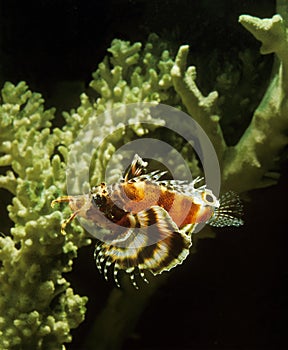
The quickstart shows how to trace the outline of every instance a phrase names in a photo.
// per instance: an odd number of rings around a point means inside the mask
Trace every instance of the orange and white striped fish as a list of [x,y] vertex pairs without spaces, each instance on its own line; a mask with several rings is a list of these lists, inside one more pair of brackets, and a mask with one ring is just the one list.
[[218,200],[211,190],[207,189],[205,185],[197,188],[194,186],[203,179],[198,177],[191,182],[174,180],[160,180],[167,172],[158,170],[145,174],[148,163],[136,154],[130,166],[119,183],[108,185],[104,183],[92,188],[88,194],[73,196],[63,196],[56,199],[52,202],[52,207],[57,203],[68,202],[73,213],[62,225],[61,230],[65,235],[65,227],[76,215],[94,223],[109,230],[96,245],[95,258],[98,269],[107,278],[109,269],[111,265],[115,282],[119,287],[118,276],[119,269],[128,273],[134,286],[138,288],[135,278],[136,271],[147,282],[143,271],[147,270],[156,275],[169,270],[184,261],[192,244],[192,234],[198,223],[206,223],[213,226],[242,226],[242,205],[238,196],[233,192],[228,192]]

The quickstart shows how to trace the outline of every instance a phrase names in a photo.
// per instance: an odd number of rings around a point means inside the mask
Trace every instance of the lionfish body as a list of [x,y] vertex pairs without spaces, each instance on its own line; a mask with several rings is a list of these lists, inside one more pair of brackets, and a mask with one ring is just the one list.
[[203,179],[197,178],[191,182],[172,180],[160,180],[166,172],[156,171],[147,174],[143,174],[148,163],[144,162],[139,156],[135,155],[130,167],[120,182],[112,185],[101,184],[92,188],[91,192],[84,195],[60,197],[53,201],[52,205],[61,202],[68,202],[73,213],[62,225],[62,232],[65,233],[65,226],[77,215],[107,229],[111,232],[103,236],[96,246],[95,253],[96,264],[99,270],[104,272],[105,279],[107,278],[108,268],[112,265],[115,283],[119,286],[117,275],[119,270],[124,270],[129,274],[133,284],[137,288],[134,275],[137,270],[147,283],[143,270],[147,270],[156,275],[169,270],[184,261],[192,244],[192,234],[198,223],[207,223],[214,226],[238,226],[244,224],[240,218],[242,214],[242,206],[238,197],[235,193],[229,192],[219,200],[214,195],[206,186],[195,188],[195,184]]

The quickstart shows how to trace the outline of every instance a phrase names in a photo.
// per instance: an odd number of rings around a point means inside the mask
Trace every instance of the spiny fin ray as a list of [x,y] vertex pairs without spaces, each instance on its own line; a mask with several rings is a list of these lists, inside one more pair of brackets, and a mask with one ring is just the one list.
[[102,269],[105,277],[107,274],[107,269],[114,261],[114,270],[113,275],[116,284],[119,284],[117,276],[119,270],[125,270],[129,275],[131,281],[135,288],[138,288],[135,278],[135,273],[138,269],[140,277],[147,283],[143,270],[147,270],[156,275],[171,269],[184,261],[189,253],[189,249],[191,244],[191,237],[180,231],[167,212],[162,208],[158,206],[152,206],[151,208],[134,214],[136,220],[140,228],[137,232],[127,238],[127,246],[121,247],[109,244],[102,243],[100,250],[98,245],[95,251],[95,256],[97,267]]
[[234,191],[230,191],[221,196],[220,201],[220,207],[215,209],[214,213],[208,224],[212,226],[220,227],[229,226],[240,226],[244,223],[241,218],[243,215],[243,206],[238,195]]

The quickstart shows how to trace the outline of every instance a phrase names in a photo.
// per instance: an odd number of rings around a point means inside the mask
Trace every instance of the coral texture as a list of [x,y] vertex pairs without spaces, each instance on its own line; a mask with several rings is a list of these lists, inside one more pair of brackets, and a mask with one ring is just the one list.
[[[30,92],[24,82],[15,86],[7,82],[2,91],[2,104],[0,110],[0,166],[9,169],[0,178],[0,186],[10,192],[14,197],[8,208],[9,215],[14,224],[9,234],[0,238],[0,259],[2,263],[0,271],[0,344],[3,349],[21,348],[40,349],[64,349],[64,343],[71,341],[70,329],[77,327],[84,318],[86,298],[75,295],[62,274],[72,269],[72,260],[77,254],[77,249],[90,242],[80,226],[75,222],[69,227],[66,237],[60,234],[60,222],[69,215],[69,208],[51,209],[50,204],[53,199],[65,193],[65,167],[68,157],[68,148],[74,141],[80,129],[89,121],[105,111],[132,102],[143,102],[164,103],[181,109],[191,115],[202,127],[213,142],[221,164],[223,189],[232,189],[242,192],[276,183],[277,175],[273,171],[276,158],[288,143],[283,131],[288,128],[287,113],[287,59],[288,42],[286,36],[286,28],[280,16],[276,15],[271,19],[261,19],[248,16],[240,16],[240,23],[262,42],[262,53],[277,53],[280,63],[275,69],[273,78],[262,101],[256,110],[249,126],[236,145],[227,147],[220,124],[221,116],[216,113],[218,94],[214,90],[205,98],[196,83],[196,67],[187,67],[188,46],[181,46],[174,60],[164,44],[160,42],[157,36],[151,35],[143,50],[140,43],[131,44],[120,40],[114,40],[109,51],[111,57],[106,57],[94,74],[91,86],[99,95],[94,102],[85,94],[81,94],[81,104],[77,110],[64,114],[66,124],[62,129],[52,128],[53,110],[44,110],[42,96]],[[124,283],[124,290],[114,290],[106,307],[96,320],[92,338],[97,340],[99,349],[115,348],[132,328],[134,323],[151,294],[166,277],[161,276],[138,294]],[[117,147],[144,135],[157,136],[155,125],[145,126],[141,124],[142,116],[137,114],[133,120],[125,120],[125,106],[124,112],[118,115],[119,120],[105,120],[100,131],[108,130],[112,134],[97,151],[91,169],[91,183],[96,184],[103,178],[105,167]],[[176,137],[169,140],[172,145],[180,144],[180,151],[187,157],[186,146]],[[196,159],[187,159],[191,168],[199,172]],[[75,183],[74,192],[82,191],[81,184]],[[82,154],[83,168],[88,164],[88,158]],[[121,167],[115,164],[116,173],[122,171]],[[130,123],[132,127],[120,127],[124,123]],[[115,324],[111,326],[111,318]]]
[[[212,141],[219,158],[222,172],[222,190],[233,189],[242,192],[257,188],[265,187],[275,184],[279,176],[278,169],[277,156],[281,154],[288,142],[287,136],[285,134],[288,128],[287,111],[287,88],[286,83],[287,57],[288,40],[285,34],[287,30],[281,16],[277,15],[270,19],[261,19],[249,16],[241,16],[239,22],[254,34],[256,27],[257,37],[263,42],[263,46],[271,48],[260,51],[264,54],[275,52],[281,63],[276,62],[271,82],[261,102],[255,111],[249,126],[242,136],[234,146],[227,146],[220,124],[221,116],[216,114],[216,110],[218,95],[214,90],[205,98],[196,83],[196,67],[187,67],[187,58],[189,49],[187,45],[180,47],[171,70],[172,88],[182,100],[175,99],[177,106],[188,112],[203,128]],[[133,330],[133,325],[155,289],[162,284],[166,276],[161,276],[161,278],[153,279],[148,287],[144,286],[138,295],[129,286],[125,286],[124,290],[112,290],[107,306],[97,318],[91,332],[91,338],[87,340],[87,347],[93,349],[93,339],[97,338],[98,349],[118,348],[127,334]],[[111,328],[111,320],[113,320],[113,325]]]
[[226,144],[219,123],[221,118],[213,112],[217,101],[217,92],[211,92],[206,98],[201,94],[195,82],[196,76],[196,67],[186,67],[186,62],[188,51],[188,46],[182,46],[179,50],[171,73],[175,88],[190,115],[202,126],[212,141],[217,153],[222,169],[222,175],[223,189],[234,188],[237,192],[242,192],[257,188],[265,187],[276,183],[278,175],[273,170],[276,158],[287,144],[287,137],[284,133],[287,129],[287,92],[288,46],[286,28],[280,15],[276,15],[271,19],[262,19],[242,14],[239,19],[240,23],[258,39],[262,42],[261,54],[274,53],[278,56],[280,63],[275,72],[269,87],[259,106],[255,111],[250,124],[236,145],[230,148]]
[[[7,231],[0,239],[0,258],[2,263],[0,273],[1,288],[0,293],[0,340],[1,348],[6,349],[17,347],[38,349],[42,348],[61,349],[64,343],[71,341],[70,329],[77,327],[84,317],[87,298],[75,295],[62,274],[72,269],[72,259],[77,256],[77,249],[84,245],[89,244],[90,240],[81,227],[74,222],[65,237],[60,233],[60,225],[63,218],[69,216],[69,208],[52,209],[50,205],[52,200],[65,193],[66,181],[65,173],[68,156],[68,148],[73,142],[84,125],[103,112],[124,103],[139,101],[158,103],[164,101],[175,106],[175,99],[179,99],[172,91],[172,81],[170,73],[173,63],[168,51],[159,43],[158,36],[152,36],[142,51],[140,43],[132,44],[118,40],[114,40],[109,50],[112,54],[111,59],[106,58],[95,73],[91,86],[99,93],[99,97],[95,102],[91,102],[85,93],[81,95],[81,104],[77,110],[70,113],[64,113],[66,124],[63,129],[53,128],[51,121],[54,117],[54,110],[44,110],[42,95],[30,91],[25,83],[20,83],[16,86],[7,82],[2,90],[0,117],[0,165],[6,173],[0,177],[0,187],[10,192],[13,196],[12,204],[8,206],[9,217],[14,223],[10,236]],[[124,119],[125,113],[121,113],[118,120],[114,120],[111,128],[111,120],[106,119],[103,124],[100,133],[107,129],[111,135],[116,128],[119,133],[107,139],[95,156],[95,161],[91,166],[93,176],[90,182],[97,183],[102,178],[108,160],[115,150],[115,146],[148,133],[150,129],[141,125],[142,114],[135,115],[135,119],[126,121],[131,124],[131,128],[121,129]],[[89,165],[84,154],[81,155],[82,167],[71,171],[79,171]],[[75,192],[81,191],[80,184],[75,183]],[[121,168],[117,164],[116,171],[121,172]],[[116,137],[121,138],[120,144]],[[155,124],[150,127],[155,130]]]
[[0,186],[13,194],[12,204],[8,206],[9,216],[15,225],[11,229],[11,235],[0,237],[0,345],[1,349],[62,349],[65,342],[71,341],[70,329],[76,327],[83,321],[87,298],[75,295],[62,274],[72,269],[72,260],[77,254],[77,249],[90,242],[79,227],[65,237],[58,231],[63,214],[51,210],[50,201],[65,188],[65,164],[61,159],[68,152],[64,146],[58,148],[59,154],[56,154],[58,145],[63,143],[58,130],[51,131],[51,121],[54,116],[54,110],[44,110],[41,94],[31,93],[24,82],[15,86],[7,82],[2,91],[2,103],[0,109],[0,166],[10,167],[6,174],[0,177]]

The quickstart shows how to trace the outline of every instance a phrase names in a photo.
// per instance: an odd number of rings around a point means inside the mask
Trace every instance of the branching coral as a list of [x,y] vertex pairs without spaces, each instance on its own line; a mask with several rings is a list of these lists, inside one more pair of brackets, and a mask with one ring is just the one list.
[[[196,67],[186,67],[189,46],[181,46],[174,61],[167,48],[152,34],[143,50],[140,43],[131,44],[120,40],[114,40],[110,49],[111,57],[106,57],[94,74],[91,86],[99,95],[93,103],[86,94],[81,94],[81,104],[77,110],[64,114],[66,124],[63,129],[51,128],[54,110],[44,110],[42,96],[30,92],[23,82],[16,86],[7,83],[2,91],[2,104],[0,110],[0,166],[9,168],[5,175],[0,176],[0,186],[13,194],[12,204],[8,207],[9,215],[14,224],[10,235],[0,238],[0,259],[2,263],[0,274],[0,342],[2,349],[26,348],[37,349],[43,348],[62,349],[64,343],[71,341],[70,329],[77,327],[84,317],[86,298],[75,295],[62,274],[72,269],[72,260],[77,254],[77,249],[90,242],[82,229],[74,222],[65,236],[61,235],[60,224],[64,216],[68,215],[69,209],[52,210],[49,203],[59,195],[65,193],[65,168],[68,157],[68,148],[74,141],[79,131],[89,121],[105,111],[133,102],[165,103],[188,112],[203,128],[215,146],[222,169],[223,188],[231,188],[241,192],[275,183],[268,172],[273,170],[274,160],[288,142],[282,130],[287,130],[287,58],[288,42],[286,36],[286,27],[279,15],[263,20],[248,16],[241,16],[240,21],[262,44],[262,53],[275,52],[281,62],[276,68],[271,83],[248,128],[235,146],[227,147],[220,124],[221,117],[216,114],[218,92],[212,92],[205,98],[196,84]],[[96,321],[92,337],[98,340],[98,348],[103,349],[118,345],[137,318],[152,292],[166,278],[161,276],[138,294],[124,284],[124,289],[113,291],[108,304]],[[111,135],[97,151],[92,168],[92,185],[102,179],[108,161],[118,146],[143,135],[155,135],[155,125],[141,125],[142,115],[136,113],[134,120],[125,120],[125,107],[113,122],[108,118],[104,120],[100,132],[110,131]],[[190,166],[197,170],[197,161],[190,159]],[[75,192],[82,190],[79,184],[75,183]],[[87,160],[83,154],[83,168],[87,166]],[[111,314],[116,326],[111,328]],[[181,142],[175,137],[170,144]],[[120,127],[125,121],[130,127]],[[185,144],[181,150],[186,155]],[[139,301],[138,308],[133,306]]]
[[[2,104],[0,108],[0,124],[1,128],[0,141],[0,165],[10,168],[5,175],[0,176],[0,186],[14,194],[12,204],[8,206],[9,215],[15,226],[11,230],[11,236],[0,237],[0,258],[1,262],[0,277],[0,349],[41,349],[45,348],[58,349],[63,348],[63,343],[71,341],[70,329],[78,326],[83,320],[87,298],[75,295],[62,274],[72,269],[72,260],[77,254],[77,249],[90,242],[78,227],[75,234],[70,234],[64,238],[59,231],[62,214],[51,211],[50,202],[65,186],[65,165],[60,156],[55,152],[56,148],[62,141],[57,134],[57,130],[53,133],[50,129],[55,110],[44,110],[42,95],[29,92],[24,82],[15,86],[7,82],[2,91]],[[65,156],[65,146],[58,150]]]
[[[227,147],[220,125],[220,116],[215,114],[215,106],[217,102],[217,92],[212,92],[205,98],[196,84],[196,67],[187,67],[186,63],[189,47],[185,46],[180,47],[171,71],[173,87],[182,100],[182,108],[188,112],[203,128],[213,142],[218,155],[222,170],[222,189],[234,189],[240,192],[271,185],[276,183],[278,174],[272,171],[276,165],[277,157],[288,143],[285,133],[288,127],[287,112],[287,89],[285,83],[286,66],[288,42],[286,35],[286,27],[278,14],[271,19],[261,19],[249,16],[240,16],[240,22],[253,32],[252,28],[257,30],[257,37],[263,41],[263,46],[267,48],[264,53],[276,52],[281,62],[277,66],[269,87],[259,106],[256,110],[249,126],[237,144],[232,147]],[[144,306],[151,294],[151,289],[145,287],[138,297],[133,290],[113,290],[108,304],[96,321],[91,334],[98,339],[99,349],[119,346],[139,313],[139,309]],[[163,281],[152,281],[153,289]],[[110,327],[111,318],[115,327]],[[133,304],[128,301],[136,299]],[[275,40],[279,45],[274,45]],[[135,304],[140,306],[135,308]]]
[[228,149],[225,158],[223,170],[223,179],[226,186],[233,184],[236,189],[240,191],[246,191],[255,188],[268,186],[275,183],[275,174],[277,180],[277,174],[269,172],[275,167],[275,161],[277,157],[287,144],[288,139],[285,134],[288,127],[287,117],[288,107],[287,99],[288,95],[287,83],[288,53],[287,29],[280,15],[276,15],[271,19],[260,19],[246,15],[244,15],[239,18],[240,23],[262,42],[261,54],[275,53],[279,60],[280,64],[276,64],[274,76],[272,77],[270,85],[259,106],[256,110],[249,126],[235,147]]
[[[140,43],[134,45],[118,40],[113,41],[110,51],[113,55],[110,62],[106,58],[95,74],[91,85],[101,95],[94,104],[84,93],[81,97],[81,106],[75,111],[63,114],[67,122],[62,130],[51,127],[51,121],[54,117],[54,110],[44,110],[42,96],[30,91],[24,82],[15,86],[9,83],[3,87],[0,114],[1,133],[0,138],[0,166],[9,168],[6,173],[0,177],[0,186],[12,193],[14,197],[11,205],[8,206],[9,215],[15,226],[11,228],[11,234],[0,238],[0,258],[2,262],[0,274],[1,283],[0,308],[0,340],[2,349],[19,348],[61,348],[65,342],[71,341],[70,329],[76,327],[84,318],[86,298],[75,295],[62,274],[72,269],[72,260],[77,254],[77,249],[90,242],[79,226],[73,224],[73,230],[65,236],[61,235],[60,226],[63,216],[68,215],[69,208],[59,211],[52,210],[50,206],[52,200],[65,191],[66,184],[65,173],[68,155],[68,146],[72,144],[81,128],[90,120],[102,112],[120,104],[138,101],[168,102],[174,105],[178,97],[172,93],[172,80],[169,73],[173,64],[168,52],[160,45],[157,36],[152,36],[142,52]],[[92,181],[96,182],[101,179],[107,162],[114,151],[117,137],[121,136],[121,144],[155,129],[155,124],[144,128],[141,124],[142,114],[127,122],[131,124],[131,129],[127,128],[124,132],[121,128],[122,119],[116,120],[111,130],[111,120],[105,120],[100,131],[106,129],[110,132],[120,128],[123,132],[110,137],[96,155]]]
[[214,114],[213,106],[217,103],[217,92],[211,92],[207,97],[203,97],[195,83],[196,75],[194,66],[186,68],[187,46],[182,46],[179,51],[171,74],[174,80],[175,89],[180,96],[187,110],[205,130],[215,146],[222,169],[223,189],[232,188],[240,192],[275,184],[275,173],[270,173],[275,163],[275,159],[284,148],[288,141],[285,132],[287,128],[287,66],[288,48],[286,28],[280,15],[276,15],[271,19],[261,19],[243,14],[239,19],[240,23],[262,42],[261,53],[266,54],[275,52],[281,62],[275,73],[268,89],[259,106],[256,110],[249,126],[236,145],[232,147],[227,147],[219,125],[220,117]]

